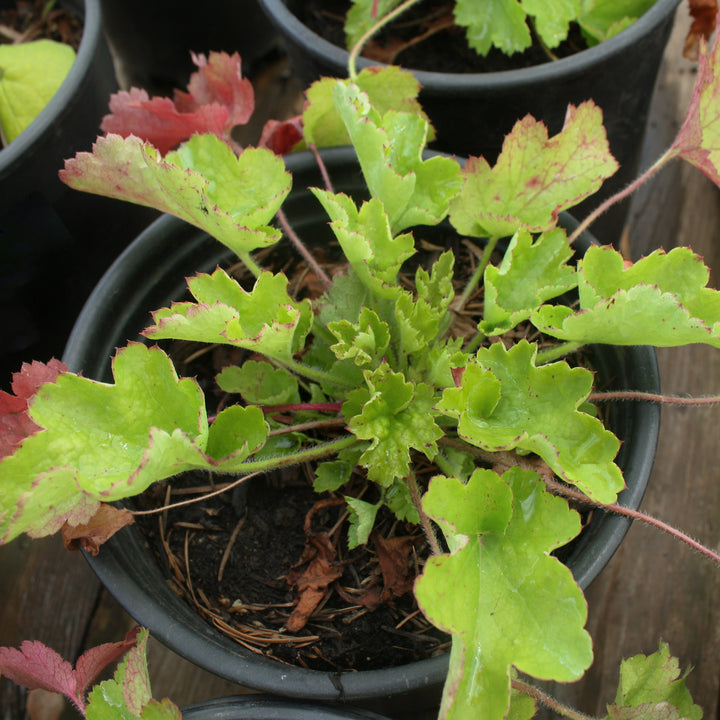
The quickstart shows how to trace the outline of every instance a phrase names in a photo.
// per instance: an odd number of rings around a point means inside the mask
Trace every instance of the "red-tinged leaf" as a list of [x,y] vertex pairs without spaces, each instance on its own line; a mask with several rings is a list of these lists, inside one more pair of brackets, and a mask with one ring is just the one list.
[[13,375],[12,388],[14,395],[0,390],[0,459],[12,454],[15,448],[24,438],[37,432],[40,428],[32,421],[27,412],[30,401],[39,387],[48,382],[53,382],[60,373],[68,371],[66,367],[60,360],[52,359],[46,364],[36,361],[23,364],[21,370]]
[[56,652],[38,641],[24,641],[19,649],[4,647],[0,648],[0,673],[13,682],[30,690],[38,688],[59,693],[69,698],[82,711],[84,707],[84,700],[77,690],[77,682],[75,672],[70,663],[65,660]]
[[206,105],[217,104],[224,106],[228,111],[228,118],[226,128],[228,132],[236,125],[247,124],[254,110],[254,90],[249,80],[241,77],[241,57],[237,52],[232,55],[221,52],[210,52],[208,56],[192,53],[192,59],[199,69],[191,75],[187,88],[189,93],[175,92],[175,103],[180,111],[190,111]]
[[125,508],[116,508],[106,503],[102,503],[95,514],[87,522],[74,526],[66,521],[61,530],[63,540],[68,551],[81,549],[95,556],[98,554],[100,546],[122,528],[134,522],[133,514]]
[[105,668],[135,646],[138,634],[141,629],[139,625],[128,631],[125,640],[113,643],[106,643],[87,650],[77,661],[75,670],[76,692],[79,697],[83,697],[90,686]]
[[124,661],[124,676],[122,682],[122,695],[127,707],[134,715],[141,716],[144,708],[152,699],[147,662],[146,649],[149,635],[147,630],[141,629],[135,646],[130,649]]
[[717,0],[689,0],[689,12],[693,20],[686,37],[683,54],[688,60],[697,61],[699,56],[701,39],[708,41],[715,27],[715,23],[718,12],[718,4]]
[[[698,65],[698,70],[690,104],[685,120],[668,154],[681,157],[697,167],[719,186],[720,184],[720,120],[720,48],[717,31],[709,51],[704,40],[700,41],[701,50]],[[720,15],[718,15],[715,28],[720,24]]]
[[262,131],[260,140],[257,146],[268,148],[278,155],[282,155],[290,153],[297,144],[304,139],[302,121],[302,116],[300,115],[284,121],[271,120],[267,121]]
[[106,133],[112,133],[127,137],[134,135],[150,143],[158,149],[161,154],[165,154],[180,143],[186,140],[194,134],[211,133],[223,138],[228,120],[228,109],[218,104],[201,106],[191,112],[180,112],[170,98],[158,97],[150,99],[146,91],[132,87],[130,91],[121,91],[112,95],[110,101],[111,114],[105,116],[101,124],[101,129]]

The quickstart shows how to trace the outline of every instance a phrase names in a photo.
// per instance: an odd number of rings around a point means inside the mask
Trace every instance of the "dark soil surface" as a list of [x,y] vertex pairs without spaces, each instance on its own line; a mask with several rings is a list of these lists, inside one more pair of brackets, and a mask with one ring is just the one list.
[[0,43],[16,43],[42,39],[49,39],[65,43],[77,50],[79,46],[82,34],[82,24],[79,18],[68,10],[54,4],[50,4],[45,0],[17,0],[13,7],[0,10]]
[[[430,626],[416,608],[409,583],[399,598],[385,586],[376,541],[348,552],[344,524],[337,525],[346,513],[345,501],[334,502],[313,512],[310,537],[302,530],[307,514],[320,498],[302,473],[251,481],[246,492],[231,492],[157,516],[142,518],[140,524],[176,590],[216,626],[239,643],[287,663],[327,671],[358,670],[393,666],[447,651],[449,639]],[[314,543],[327,537],[338,556],[327,565],[340,576],[328,586],[318,607],[303,630],[293,633],[284,630],[299,597],[287,579],[290,572],[308,567],[301,558],[315,551]],[[399,524],[388,517],[380,521],[378,529],[409,549],[403,561],[411,578],[422,560],[424,541],[415,527]],[[175,502],[189,497],[183,493],[191,486],[209,492],[207,475],[191,474],[174,480],[172,496],[165,485],[156,487],[143,498],[143,506],[156,505],[170,498]],[[388,596],[385,602],[372,607],[382,593]]]
[[[549,62],[553,59],[537,41],[527,51],[509,56],[493,48],[484,58],[468,47],[464,29],[452,23],[453,2],[441,2],[430,0],[413,7],[392,23],[367,45],[363,53],[365,57],[390,64],[399,64],[409,69],[451,73],[480,73],[501,71],[528,67]],[[304,0],[289,3],[289,7],[305,25],[333,44],[345,47],[344,18],[351,4],[345,0]],[[568,39],[551,52],[557,58],[562,58],[588,48],[579,30],[573,26]],[[421,42],[414,42],[420,35],[427,35]],[[398,54],[393,55],[399,47],[405,47]]]

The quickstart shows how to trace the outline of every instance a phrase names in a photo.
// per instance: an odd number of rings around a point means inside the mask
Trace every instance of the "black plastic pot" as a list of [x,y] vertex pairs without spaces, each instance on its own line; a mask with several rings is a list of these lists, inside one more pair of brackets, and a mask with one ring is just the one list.
[[333,707],[279,699],[260,695],[249,695],[214,699],[182,708],[182,720],[388,720],[368,710],[348,707]]
[[189,52],[206,54],[210,51],[239,52],[242,58],[244,76],[251,76],[258,62],[278,45],[278,35],[255,0],[210,0],[201,7],[189,0],[101,0],[104,14],[106,33],[118,63],[119,74],[123,84],[144,88],[152,94],[171,95],[174,88],[185,88],[190,74],[196,69]]
[[[437,702],[447,670],[448,657],[438,657],[395,668],[343,673],[321,672],[288,666],[250,652],[215,630],[168,587],[153,554],[135,525],[122,530],[104,545],[98,556],[87,558],[101,581],[137,621],[150,629],[154,636],[192,662],[241,685],[276,695],[325,701],[353,702],[390,715]],[[138,332],[149,324],[151,311],[183,296],[186,288],[185,277],[200,271],[210,271],[229,256],[222,246],[202,232],[167,215],[151,225],[112,266],[90,298],[74,328],[64,358],[70,369],[103,381],[111,381],[110,360],[117,347],[139,338]],[[618,405],[609,410],[608,423],[623,442],[618,462],[624,471],[628,487],[620,496],[620,502],[636,508],[643,496],[653,462],[659,426],[659,409],[651,404]],[[286,164],[294,176],[293,190],[284,206],[286,216],[302,238],[332,238],[325,213],[306,188],[323,182],[310,153],[287,156]],[[609,560],[621,542],[630,524],[626,518],[596,512],[589,527],[567,561],[581,587],[587,587]],[[593,356],[600,378],[611,387],[657,392],[659,383],[654,350],[644,347],[598,347]],[[322,153],[336,190],[360,196],[364,185],[352,148],[335,148]]]
[[103,33],[99,0],[65,0],[61,3],[83,19],[83,34],[74,64],[61,87],[42,112],[25,131],[0,152],[0,383],[4,386],[23,361],[60,356],[74,320],[91,290],[112,261],[134,236],[157,214],[138,208],[123,210],[117,202],[81,194],[60,183],[57,174],[65,159],[82,150],[89,150],[98,133],[101,119],[106,112],[109,95],[117,88],[112,61]]
[[[498,72],[458,74],[412,70],[422,86],[420,100],[436,129],[438,137],[433,149],[464,157],[481,155],[493,163],[500,150],[503,139],[517,120],[528,114],[546,123],[552,135],[562,128],[568,104],[592,99],[603,109],[611,150],[621,165],[621,170],[605,184],[602,192],[573,213],[582,219],[602,199],[625,187],[635,176],[656,76],[671,29],[679,0],[657,0],[656,4],[631,26],[606,42],[566,58],[528,68]],[[348,52],[320,37],[296,17],[303,0],[259,0],[283,38],[294,70],[307,84],[323,76],[347,77]],[[615,243],[619,240],[627,212],[627,205],[620,205],[594,225],[594,233],[601,242]],[[358,68],[375,64],[360,58]]]

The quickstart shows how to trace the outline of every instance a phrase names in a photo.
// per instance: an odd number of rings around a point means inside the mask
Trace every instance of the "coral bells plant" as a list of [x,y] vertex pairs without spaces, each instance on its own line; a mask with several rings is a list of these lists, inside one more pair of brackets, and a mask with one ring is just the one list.
[[[350,547],[366,543],[381,510],[423,529],[430,556],[413,583],[416,603],[433,624],[453,637],[449,669],[440,714],[442,718],[530,718],[538,699],[570,717],[578,717],[518,678],[517,671],[541,679],[575,681],[593,662],[583,594],[570,572],[552,553],[582,532],[575,501],[626,513],[616,502],[625,480],[615,460],[620,444],[592,406],[616,398],[594,388],[594,373],[576,363],[577,352],[588,344],[676,346],[694,342],[720,346],[720,293],[707,287],[708,270],[689,248],[657,251],[631,265],[612,247],[592,246],[576,261],[573,243],[585,224],[569,235],[558,223],[560,213],[593,194],[618,167],[608,150],[600,109],[591,102],[569,108],[564,129],[553,138],[536,118],[525,117],[509,132],[497,163],[423,154],[431,125],[416,103],[416,81],[396,68],[366,70],[345,80],[325,79],[310,88],[303,116],[290,123],[309,147],[351,142],[367,185],[367,199],[361,202],[332,189],[332,179],[310,191],[326,213],[343,260],[331,263],[289,228],[281,207],[293,184],[282,158],[267,148],[236,148],[226,132],[238,94],[226,89],[239,81],[235,70],[213,86],[208,73],[231,62],[220,54],[199,67],[204,79],[191,81],[192,109],[126,94],[92,150],[67,161],[61,179],[77,189],[150,205],[193,223],[233,251],[254,280],[244,287],[224,267],[188,278],[188,298],[156,310],[144,343],[130,342],[113,357],[114,383],[101,383],[58,368],[25,367],[16,379],[16,396],[2,395],[7,433],[0,470],[0,538],[7,543],[22,533],[37,537],[59,530],[98,553],[102,539],[132,519],[132,511],[110,505],[193,468],[234,475],[236,485],[259,473],[302,464],[312,468],[315,489],[348,502]],[[665,647],[654,657],[629,660],[610,717],[651,717],[658,702],[674,717],[700,717]],[[686,122],[673,146],[643,179],[677,156],[718,180],[718,44],[701,55],[697,86]],[[169,354],[153,343],[169,339],[232,347],[238,360],[217,374],[217,386],[235,400],[211,416],[197,380],[179,375]],[[155,127],[157,117],[205,117],[204,102],[226,107],[225,119],[208,131],[159,147],[126,130],[128,113],[145,113],[152,137],[170,137]],[[294,241],[286,256],[298,250],[321,290],[295,298],[286,274],[263,268],[264,249],[280,246],[285,235]],[[469,271],[446,249],[426,268],[419,251],[425,228],[443,223],[476,244],[476,261]],[[305,596],[288,623],[297,627],[314,609]],[[458,320],[463,310],[483,300],[470,326]],[[360,477],[366,494],[351,491]]]

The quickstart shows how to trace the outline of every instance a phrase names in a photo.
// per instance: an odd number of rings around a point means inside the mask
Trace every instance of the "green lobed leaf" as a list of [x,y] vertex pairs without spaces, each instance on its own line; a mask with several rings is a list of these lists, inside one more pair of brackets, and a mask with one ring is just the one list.
[[[384,363],[376,370],[363,372],[370,392],[363,389],[358,392],[349,394],[342,411],[347,415],[352,413],[347,427],[360,439],[371,441],[370,447],[361,455],[360,463],[368,469],[368,478],[385,487],[390,486],[395,478],[405,478],[410,470],[410,448],[420,450],[431,460],[437,451],[437,440],[444,434],[435,421],[437,413],[434,409],[434,395],[431,387],[422,383],[408,383],[401,373],[394,372]],[[359,411],[352,403],[364,401]]]
[[710,273],[700,258],[687,248],[675,248],[668,253],[658,250],[627,268],[621,255],[611,247],[591,247],[578,265],[579,311],[564,307],[543,307],[533,315],[532,321],[540,330],[561,339],[584,343],[604,343],[618,345],[646,344],[664,347],[702,342],[720,348],[720,292],[707,287]]
[[220,267],[211,274],[199,274],[188,280],[188,287],[198,303],[186,302],[173,303],[171,307],[158,310],[153,313],[155,324],[144,331],[145,336],[156,339],[170,338],[231,345],[245,348],[282,361],[288,361],[303,344],[312,324],[312,312],[309,299],[296,303],[287,292],[288,281],[286,275],[263,272],[257,279],[251,291],[246,291]]
[[313,486],[315,491],[319,493],[327,491],[333,492],[339,490],[344,484],[350,480],[353,470],[358,463],[362,450],[356,447],[352,447],[341,450],[337,455],[337,459],[323,462],[318,464],[316,468],[316,475]]
[[[23,532],[36,536],[47,535],[58,530],[66,520],[72,525],[86,522],[98,507],[98,501],[112,501],[141,493],[152,483],[186,470],[197,468],[230,470],[253,450],[245,444],[233,450],[230,458],[213,457],[206,452],[210,434],[203,395],[195,380],[188,378],[179,379],[169,358],[159,349],[132,343],[119,351],[113,361],[114,384],[101,383],[69,373],[61,374],[54,383],[48,383],[38,392],[30,409],[31,418],[44,430],[27,438],[14,453],[0,462],[0,478],[4,491],[0,507],[0,537],[5,543]],[[244,434],[259,445],[264,441],[266,427],[261,417],[245,423]]]
[[513,237],[499,266],[488,265],[484,277],[484,318],[479,325],[480,330],[488,336],[503,334],[531,316],[545,301],[558,296],[577,286],[576,270],[567,264],[573,253],[564,230],[556,229],[541,235],[534,240],[529,233],[518,231]]
[[660,720],[664,718],[683,718],[689,720],[701,720],[703,713],[701,708],[693,703],[692,698],[686,686],[685,675],[681,676],[678,660],[670,655],[667,644],[661,643],[658,652],[648,656],[640,655],[624,660],[621,665],[619,686],[614,704],[608,706],[608,717],[627,720],[644,718]]
[[510,134],[506,136],[497,164],[492,169],[484,158],[470,158],[463,169],[464,187],[451,205],[450,221],[461,234],[480,237],[497,237],[512,236],[519,228],[532,232],[547,232],[556,226],[560,212],[577,204],[597,191],[601,184],[617,170],[618,164],[610,153],[601,110],[590,100],[576,107],[569,105],[564,126],[560,133],[549,139],[546,126],[529,115],[516,123]]
[[328,328],[339,342],[330,347],[339,359],[352,359],[355,364],[359,366],[368,365],[372,363],[379,363],[388,348],[390,337],[388,325],[380,319],[375,311],[365,306],[361,311],[358,323],[354,324],[344,320],[336,321],[329,324]]
[[420,114],[391,110],[382,115],[371,104],[367,96],[356,85],[337,82],[333,92],[334,102],[354,145],[370,194],[381,201],[387,214],[393,235],[414,225],[437,225],[447,214],[450,202],[461,188],[460,167],[455,159],[438,156],[423,161],[422,153],[427,141],[428,123]]
[[586,602],[570,571],[549,553],[570,541],[580,530],[579,516],[563,500],[548,493],[536,474],[515,467],[501,477],[489,470],[477,469],[466,486],[455,478],[433,478],[423,501],[424,511],[443,528],[452,553],[430,558],[415,585],[415,595],[423,611],[434,624],[453,635],[449,675],[445,685],[440,717],[449,720],[476,716],[481,707],[483,720],[501,720],[507,716],[511,695],[510,684],[512,667],[540,679],[566,681],[578,679],[592,661],[591,639],[584,629],[587,612]]
[[284,368],[278,368],[264,361],[246,360],[239,366],[229,366],[223,369],[216,377],[217,385],[226,392],[241,394],[247,403],[259,405],[279,405],[290,404],[300,402],[298,380]]
[[[420,88],[420,84],[411,72],[395,66],[381,67],[375,66],[361,70],[352,82],[366,94],[374,108],[382,115],[391,110],[418,114],[427,120],[427,116],[423,111],[417,99]],[[306,102],[302,117],[305,140],[319,147],[350,145],[350,137],[343,121],[338,112],[333,99],[333,91],[338,82],[349,84],[350,80],[339,81],[335,78],[322,78],[311,85],[306,94]],[[429,124],[428,140],[434,139],[434,131]]]
[[480,4],[474,0],[455,0],[455,20],[458,25],[465,27],[468,44],[479,54],[485,56],[493,46],[508,55],[525,50],[531,45],[532,38],[526,22],[526,14],[518,0],[488,0]]
[[353,199],[343,193],[335,194],[315,188],[310,189],[321,203],[331,220],[330,225],[343,250],[345,256],[363,283],[372,293],[381,297],[394,297],[396,292],[397,276],[404,261],[415,253],[414,240],[411,234],[403,234],[393,237],[388,218],[381,201],[375,198],[363,203],[358,211]]
[[59,89],[70,71],[75,59],[75,52],[69,45],[47,39],[35,40],[37,41],[14,44],[0,44],[0,135],[5,143],[10,143],[26,129],[44,109]]
[[489,451],[519,450],[538,454],[559,477],[575,485],[592,498],[604,503],[615,502],[618,492],[624,488],[623,476],[614,459],[619,449],[619,441],[598,419],[579,410],[592,388],[592,374],[584,368],[570,368],[564,361],[535,367],[536,346],[523,340],[508,350],[499,342],[478,351],[475,361],[466,367],[459,387],[445,389],[438,409],[458,418],[458,434],[470,443]]
[[271,245],[280,239],[281,232],[267,225],[290,190],[291,180],[281,159],[266,149],[247,148],[238,158],[227,145],[212,134],[193,136],[185,148],[162,159],[154,147],[133,136],[122,138],[117,134],[98,138],[91,153],[82,152],[65,162],[65,167],[59,174],[62,181],[75,189],[141,204],[172,214],[205,231],[242,257],[253,250]]

